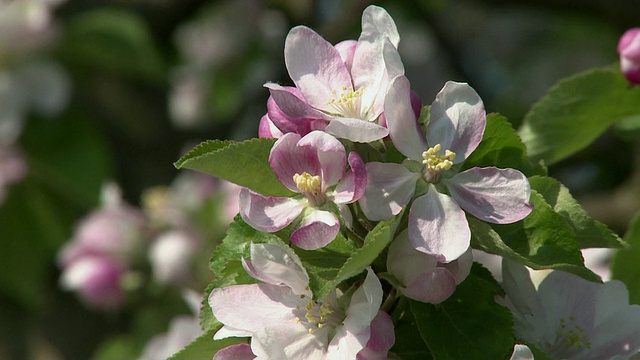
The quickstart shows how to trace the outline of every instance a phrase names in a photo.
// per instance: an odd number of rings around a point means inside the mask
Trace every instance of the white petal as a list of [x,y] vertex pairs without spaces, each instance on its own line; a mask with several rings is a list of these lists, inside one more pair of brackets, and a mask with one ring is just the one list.
[[300,294],[311,295],[308,289],[309,278],[297,255],[291,251],[290,255],[277,245],[269,244],[259,244],[251,243],[251,261],[243,260],[243,265],[250,275],[257,279],[269,284],[276,285],[285,285],[292,289],[295,294]]
[[401,164],[389,163],[370,162],[366,164],[368,176],[367,186],[365,191],[365,195],[359,200],[362,210],[369,219],[375,221],[384,220],[388,220],[399,213],[403,207],[407,205],[413,196],[415,192],[416,181],[420,178],[420,174],[411,172]]
[[431,185],[427,193],[417,198],[411,206],[409,217],[409,237],[414,247],[418,250],[436,257],[439,262],[449,262],[455,260],[466,252],[470,244],[470,230],[464,212],[448,195],[441,194]]
[[394,79],[390,86],[385,102],[384,110],[391,139],[398,150],[407,157],[422,162],[422,154],[427,148],[426,142],[420,130],[411,105],[410,98],[410,84],[406,77],[401,76]]

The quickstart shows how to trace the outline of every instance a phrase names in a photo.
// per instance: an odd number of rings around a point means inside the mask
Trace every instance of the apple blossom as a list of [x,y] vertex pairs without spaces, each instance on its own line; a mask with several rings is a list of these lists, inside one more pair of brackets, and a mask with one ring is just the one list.
[[288,133],[278,139],[272,148],[269,159],[272,169],[280,181],[290,190],[297,194],[292,197],[266,197],[244,188],[240,193],[240,213],[245,222],[260,231],[275,232],[294,222],[294,229],[291,234],[291,242],[304,249],[317,249],[325,246],[335,238],[340,228],[340,221],[333,212],[340,211],[348,223],[350,213],[344,209],[344,205],[357,201],[362,195],[366,186],[366,173],[365,166],[358,154],[352,151],[347,157],[351,169],[345,173],[347,158],[345,148],[337,139],[323,132],[314,131],[302,137],[294,133]]
[[[367,276],[361,286],[350,294],[350,302],[343,298],[347,295],[335,290],[322,299],[314,300],[308,286],[308,276],[298,257],[284,246],[251,243],[251,260],[242,260],[247,273],[264,282],[258,284],[236,285],[214,289],[210,295],[209,302],[215,317],[224,325],[214,336],[214,340],[229,337],[251,337],[251,350],[258,358],[273,359],[355,359],[372,338],[372,322],[378,315],[383,295],[381,284],[371,269],[367,269]],[[383,334],[377,334],[372,351],[377,352],[388,345],[388,337]]]
[[618,52],[620,55],[620,68],[625,77],[631,82],[635,84],[640,84],[640,28],[632,28],[625,32],[620,39],[617,48]]
[[2,203],[6,195],[8,186],[21,180],[26,176],[27,170],[27,164],[21,151],[16,146],[4,146],[0,144],[0,203]]
[[103,309],[114,309],[120,307],[124,299],[124,291],[122,285],[122,280],[126,269],[119,263],[107,257],[95,256],[85,256],[69,264],[62,273],[60,280],[60,284],[63,289],[77,291],[84,303],[92,307]]
[[419,301],[437,304],[445,300],[455,291],[456,285],[463,281],[469,274],[473,260],[470,248],[463,256],[447,264],[439,263],[435,257],[416,250],[410,242],[406,229],[391,243],[387,258],[387,269],[402,285],[399,289],[405,296]]
[[283,132],[296,132],[302,135],[314,130],[323,130],[337,137],[357,142],[372,142],[388,135],[388,130],[378,122],[383,110],[383,105],[389,82],[395,77],[405,72],[397,50],[400,39],[394,21],[385,10],[376,6],[368,6],[362,15],[362,32],[357,42],[352,40],[343,42],[333,46],[314,31],[304,26],[294,27],[289,33],[285,41],[285,64],[296,87],[286,87],[271,83],[264,84],[271,92],[266,122],[270,121]]
[[365,194],[360,203],[366,216],[372,220],[390,219],[412,200],[416,194],[416,185],[423,189],[414,200],[409,213],[409,238],[416,249],[436,257],[439,262],[451,262],[466,252],[470,243],[470,230],[463,210],[484,221],[500,224],[511,223],[525,218],[533,209],[529,203],[530,187],[527,178],[519,171],[512,169],[499,169],[495,167],[473,168],[460,172],[456,171],[459,165],[474,151],[482,139],[486,123],[484,107],[481,99],[473,89],[464,83],[447,82],[437,96],[430,109],[430,120],[426,129],[426,138],[422,135],[411,106],[409,81],[403,75],[392,81],[385,103],[385,114],[392,142],[401,153],[407,157],[403,164],[371,162],[367,164],[368,182]]
[[514,316],[516,336],[544,351],[550,357],[556,359],[627,359],[640,351],[640,305],[629,305],[629,294],[623,283],[618,281],[611,281],[603,284],[591,282],[572,274],[556,270],[550,273],[536,288],[530,278],[529,272],[523,265],[507,260],[503,260],[503,285],[507,297],[498,300],[510,309]]
[[178,285],[188,283],[192,276],[192,259],[199,249],[200,242],[197,237],[185,230],[170,230],[159,235],[153,242],[149,250],[148,257],[152,267],[153,276],[156,281],[161,284],[171,284]]

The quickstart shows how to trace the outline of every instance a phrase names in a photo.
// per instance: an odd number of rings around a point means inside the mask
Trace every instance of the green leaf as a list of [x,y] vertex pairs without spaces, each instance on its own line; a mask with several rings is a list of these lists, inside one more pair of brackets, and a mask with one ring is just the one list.
[[213,340],[213,336],[218,329],[211,329],[200,336],[184,348],[167,359],[170,360],[211,360],[216,352],[228,346],[236,344],[243,343],[246,339],[232,337],[219,340]]
[[472,246],[486,252],[499,255],[522,263],[534,269],[561,269],[575,274],[592,281],[600,281],[599,277],[584,266],[584,262],[573,229],[562,216],[554,212],[550,205],[545,202],[543,197],[533,189],[531,199],[534,206],[532,213],[526,218],[521,221],[511,224],[500,225],[494,224],[490,225],[470,216],[467,217],[472,234]]
[[475,166],[480,167],[494,166],[500,168],[511,168],[519,170],[527,176],[540,175],[546,175],[546,170],[539,164],[533,163],[527,156],[526,148],[506,117],[496,113],[487,115],[487,125],[481,142],[478,146],[462,165],[461,171]]
[[614,248],[620,248],[627,247],[627,244],[603,224],[591,218],[587,212],[582,207],[571,195],[568,189],[558,181],[552,178],[535,176],[528,179],[532,188],[542,195],[547,203],[552,207],[554,211],[563,216],[573,228],[578,244],[581,248],[609,247]]
[[409,301],[411,310],[414,315],[418,329],[423,339],[430,349],[434,359],[440,360],[453,359],[508,359],[514,348],[514,335],[512,315],[507,308],[497,304],[493,299],[497,294],[495,285],[472,273],[460,284],[450,298],[438,305],[428,304],[413,300]]
[[376,258],[386,249],[388,244],[393,240],[396,228],[400,219],[401,215],[397,215],[394,219],[387,221],[383,221],[377,224],[375,228],[368,233],[365,239],[364,245],[353,252],[353,253],[342,266],[339,270],[333,282],[333,288],[341,282],[353,276],[360,274],[367,266],[371,265]]
[[104,69],[137,78],[150,79],[159,82],[166,78],[167,66],[144,20],[133,12],[111,8],[101,8],[83,12],[71,18],[66,25],[63,39],[60,48],[61,55],[70,63],[86,67]]
[[394,325],[395,335],[396,340],[390,351],[397,356],[398,359],[407,360],[429,360],[433,359],[430,351],[420,334],[414,316],[410,311],[406,311],[403,315]]
[[276,139],[259,138],[241,142],[212,140],[201,143],[180,159],[174,164],[177,169],[184,168],[196,170],[227,180],[267,196],[289,196],[293,194],[277,178],[272,170],[268,160],[270,151]]
[[352,242],[339,233],[337,237],[325,247],[314,250],[304,250],[294,246],[294,250],[301,260],[310,278],[309,286],[313,294],[315,299],[320,299],[327,295],[337,284],[336,279],[341,268],[342,268],[356,248]]
[[612,265],[612,278],[624,282],[629,291],[630,303],[636,304],[640,304],[640,216],[640,211],[633,219],[629,228],[623,239],[628,242],[632,249],[618,251],[613,258]]
[[536,103],[526,115],[519,133],[527,148],[529,156],[534,160],[543,160],[548,164],[553,164],[584,148],[600,135],[611,125],[618,120],[638,113],[640,101],[640,87],[632,87],[620,72],[618,66],[612,66],[582,73],[562,80],[552,87],[542,99]]

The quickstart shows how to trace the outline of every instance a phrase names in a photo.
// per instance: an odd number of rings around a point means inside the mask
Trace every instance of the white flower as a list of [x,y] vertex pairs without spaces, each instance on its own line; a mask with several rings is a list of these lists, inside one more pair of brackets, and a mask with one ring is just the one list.
[[554,359],[579,359],[583,360],[614,359],[628,359],[640,350],[640,306],[628,304],[629,293],[623,283],[618,281],[611,281],[603,284],[590,282],[572,274],[560,271],[553,271],[535,288],[525,267],[517,263],[503,260],[503,281],[506,297],[503,302],[512,312],[514,316],[516,336],[546,352],[548,356]]
[[215,334],[214,340],[234,336],[251,336],[251,349],[259,359],[355,359],[357,355],[367,344],[371,336],[370,322],[377,316],[383,294],[381,284],[371,269],[367,269],[367,276],[360,288],[354,291],[349,302],[335,290],[322,299],[314,300],[308,286],[309,278],[296,255],[275,245],[267,244],[251,244],[251,261],[243,260],[247,272],[255,278],[264,282],[259,284],[237,285],[212,290],[209,301],[215,317],[225,325]]

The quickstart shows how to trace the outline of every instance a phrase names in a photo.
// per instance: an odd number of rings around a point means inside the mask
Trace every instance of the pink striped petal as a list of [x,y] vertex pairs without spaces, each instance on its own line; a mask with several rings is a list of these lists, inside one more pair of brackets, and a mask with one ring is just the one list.
[[456,259],[466,252],[470,244],[470,230],[464,212],[449,196],[439,193],[432,184],[427,193],[415,199],[410,209],[409,220],[409,237],[415,249],[424,253],[435,256],[439,262],[446,263]]
[[293,179],[294,175],[306,172],[313,176],[320,175],[322,170],[317,154],[318,151],[308,146],[298,146],[301,136],[294,133],[287,133],[277,140],[270,151],[269,162],[277,178],[290,190],[296,192],[300,192]]
[[313,131],[308,134],[299,140],[297,146],[307,148],[309,152],[315,152],[317,158],[319,163],[321,172],[319,174],[322,180],[322,191],[325,191],[327,187],[333,186],[343,177],[346,164],[346,152],[344,146],[334,137],[322,131]]
[[253,360],[257,358],[253,353],[249,344],[238,344],[226,347],[220,350],[214,355],[213,360]]
[[314,31],[304,26],[297,26],[290,31],[285,41],[285,62],[290,76],[311,106],[321,110],[328,111],[332,110],[327,102],[335,97],[332,91],[340,91],[344,88],[352,86],[350,74],[337,49]]
[[454,163],[461,163],[474,151],[482,139],[486,124],[486,116],[483,102],[477,93],[468,84],[449,81],[437,95],[430,109],[430,121],[427,127],[427,141],[430,147],[440,143],[443,150],[448,149],[457,154]]
[[500,224],[506,224],[518,221],[526,217],[532,210],[532,206],[529,202],[530,194],[530,186],[526,177],[519,171],[512,169],[499,169],[494,167],[480,168],[476,167],[457,174],[452,178],[445,181],[451,195],[463,209],[479,219],[488,222]]
[[330,121],[326,128],[326,132],[331,134],[339,138],[346,139],[355,142],[367,143],[381,139],[387,136],[389,133],[388,129],[376,123],[359,119],[335,117]]
[[335,239],[340,229],[340,225],[336,216],[329,212],[320,210],[315,210],[306,216],[301,225],[290,234],[290,239],[292,243],[301,248],[307,250],[314,250],[325,246]]
[[388,220],[399,213],[403,207],[407,205],[415,193],[416,182],[420,178],[420,174],[411,172],[401,164],[389,163],[370,162],[366,164],[368,179],[364,196],[360,198],[359,203],[367,218],[373,221]]
[[422,154],[427,148],[427,143],[419,127],[411,101],[411,94],[409,81],[406,77],[401,76],[394,79],[390,86],[389,91],[385,100],[385,115],[390,134],[390,137],[396,148],[404,155],[413,160],[422,161]]
[[338,182],[333,195],[333,201],[338,204],[346,204],[354,202],[361,198],[364,195],[367,183],[367,173],[366,166],[359,155],[355,152],[351,152],[349,155],[349,163],[351,168],[343,178]]
[[305,206],[304,204],[293,198],[279,197],[267,197],[253,192],[245,188],[240,191],[239,200],[239,206],[240,213],[244,221],[259,231],[274,232],[280,230],[290,224],[296,218],[300,215]]

